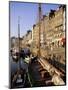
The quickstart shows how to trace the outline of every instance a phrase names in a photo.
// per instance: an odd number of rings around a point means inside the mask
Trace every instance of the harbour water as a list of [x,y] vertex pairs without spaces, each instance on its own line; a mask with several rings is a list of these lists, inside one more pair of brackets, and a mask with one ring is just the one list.
[[21,58],[18,62],[16,62],[12,59],[12,55],[10,58],[11,70],[12,73],[16,72],[16,71],[19,67],[19,63],[21,68],[26,70],[27,72],[28,66],[28,65],[25,61],[25,60]]
[[[27,87],[28,87],[32,86],[30,85],[30,81],[28,75],[28,65],[25,61],[24,59],[20,58],[21,59],[17,61],[19,62],[14,61],[11,55],[10,60],[10,66],[11,76],[10,74],[11,78],[10,76],[11,80],[10,78],[11,82],[11,85],[12,83],[11,88]],[[17,75],[18,69],[20,69],[20,73],[22,69],[23,70],[26,71],[22,73],[26,76],[25,77],[21,74],[21,77],[24,77],[20,79],[17,81],[21,81],[19,80],[23,81],[23,80],[25,81],[21,83],[21,82],[17,84],[16,85],[16,81],[15,82],[14,84],[12,81],[15,75]],[[18,75],[17,78],[16,80],[17,80],[18,79]]]

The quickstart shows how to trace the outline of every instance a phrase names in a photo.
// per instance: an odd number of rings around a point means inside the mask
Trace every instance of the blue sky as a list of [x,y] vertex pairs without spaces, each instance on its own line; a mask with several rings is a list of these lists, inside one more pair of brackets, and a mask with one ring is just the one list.
[[[11,34],[9,35],[14,36],[18,36],[18,18],[20,15],[20,35],[23,36],[26,34],[27,30],[31,30],[31,29],[36,22],[37,22],[38,18],[38,4],[36,3],[30,3],[16,2],[10,2],[10,9],[9,7],[10,13],[10,32]],[[43,15],[47,14],[50,10],[51,9],[57,9],[59,5],[57,4],[41,4],[42,9],[42,13]]]

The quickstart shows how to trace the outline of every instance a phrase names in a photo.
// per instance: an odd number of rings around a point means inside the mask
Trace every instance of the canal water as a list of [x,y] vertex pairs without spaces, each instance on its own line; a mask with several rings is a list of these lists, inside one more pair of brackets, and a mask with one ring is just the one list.
[[[18,62],[16,62],[12,59],[12,56],[10,57],[10,64],[11,66],[10,66],[11,72],[13,73],[16,72],[17,69],[19,68],[19,63],[20,63],[20,65],[22,69],[25,69],[27,73],[27,69],[28,69],[28,64],[24,61],[24,59],[21,58]],[[21,61],[19,62],[19,61]]]
[[[28,70],[28,65],[25,60],[26,59],[20,58],[21,59],[17,61],[19,62],[15,62],[12,57],[11,55],[10,57],[10,66],[11,72],[15,72],[18,68],[20,63],[21,68],[26,69],[24,70],[28,71],[27,68]],[[29,51],[29,49],[27,48],[25,48],[23,49],[25,54],[26,54],[26,56]],[[24,57],[25,57],[25,56],[24,55]]]

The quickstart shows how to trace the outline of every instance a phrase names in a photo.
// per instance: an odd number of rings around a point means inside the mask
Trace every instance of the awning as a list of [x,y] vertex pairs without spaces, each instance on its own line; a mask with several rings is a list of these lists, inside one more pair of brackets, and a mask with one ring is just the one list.
[[66,40],[66,38],[62,38],[61,41],[61,42],[65,42]]
[[61,38],[56,38],[58,39],[53,39],[52,42],[59,41],[61,41]]

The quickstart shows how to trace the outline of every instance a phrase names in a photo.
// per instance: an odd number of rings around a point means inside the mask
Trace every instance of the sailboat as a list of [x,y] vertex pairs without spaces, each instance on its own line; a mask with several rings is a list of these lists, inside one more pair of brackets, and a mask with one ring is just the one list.
[[33,85],[33,86],[37,87],[35,86],[39,87],[37,86],[46,86],[46,82],[47,80],[48,82],[47,83],[49,82],[49,84],[47,84],[48,85],[54,85],[53,81],[52,83],[51,81],[52,77],[51,76],[47,70],[43,68],[39,62],[41,54],[40,49],[40,38],[41,34],[40,36],[41,28],[41,4],[39,4],[39,23],[38,21],[39,25],[39,35],[38,48],[38,55],[36,56],[34,56],[34,59],[33,57],[29,65],[29,69],[30,77],[32,78],[30,78]]
[[35,87],[46,86],[62,85],[64,85],[65,84],[61,77],[60,73],[61,74],[58,70],[55,69],[55,68],[42,58],[39,56],[41,56],[40,47],[40,38],[41,34],[40,36],[41,32],[40,34],[41,30],[41,4],[39,4],[39,9],[38,7],[39,13],[39,36],[38,49],[38,55],[31,59],[31,62],[29,64],[29,69],[28,67],[31,83],[32,81],[32,85]]
[[15,88],[24,87],[24,86],[26,79],[26,72],[24,68],[22,68],[21,64],[20,51],[20,24],[19,19],[21,18],[18,18],[18,52],[15,53],[17,53],[16,57],[17,58],[13,57],[15,62],[17,62],[17,67],[15,71],[16,72],[11,73],[11,88]]

